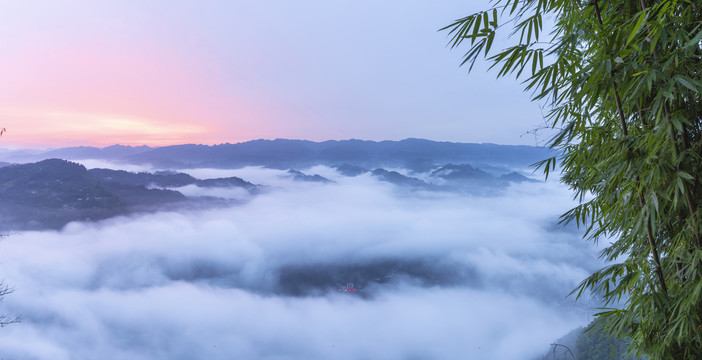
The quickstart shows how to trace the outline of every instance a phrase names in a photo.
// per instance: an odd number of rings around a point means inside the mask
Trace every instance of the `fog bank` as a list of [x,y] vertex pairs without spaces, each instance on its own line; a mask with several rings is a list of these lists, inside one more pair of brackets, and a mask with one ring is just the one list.
[[[232,170],[187,170],[198,178],[233,176],[267,186],[268,190],[234,207],[196,211],[167,212],[111,219],[97,223],[71,223],[61,231],[14,234],[0,243],[0,273],[17,291],[6,298],[1,312],[22,315],[23,322],[1,329],[0,356],[15,359],[194,359],[501,359],[526,360],[547,350],[549,343],[569,330],[588,321],[588,304],[575,304],[565,295],[597,265],[593,248],[574,231],[556,226],[558,216],[573,205],[569,192],[554,182],[513,184],[497,196],[483,197],[442,192],[412,191],[384,183],[367,174],[352,178],[342,177],[330,168],[303,169],[336,181],[328,184],[294,182],[283,171],[255,168]],[[355,284],[357,291],[339,291],[347,281]]]

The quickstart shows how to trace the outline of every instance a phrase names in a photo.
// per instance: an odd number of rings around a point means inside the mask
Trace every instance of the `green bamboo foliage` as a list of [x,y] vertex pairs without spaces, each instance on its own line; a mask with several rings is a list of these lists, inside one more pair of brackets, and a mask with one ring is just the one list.
[[[631,337],[634,350],[656,359],[702,359],[702,182],[702,0],[692,1],[615,0],[611,1],[523,0],[496,0],[491,9],[464,17],[445,27],[452,47],[468,46],[463,63],[472,66],[478,58],[486,57],[499,76],[514,76],[522,80],[525,90],[532,92],[534,100],[545,102],[549,110],[547,120],[559,131],[549,145],[559,150],[561,155],[538,164],[548,175],[559,162],[562,182],[570,186],[581,203],[562,216],[564,221],[573,221],[585,228],[587,239],[609,243],[600,256],[611,264],[588,277],[573,292],[579,297],[585,290],[601,294],[608,307],[623,304],[620,308],[605,308],[598,315],[612,334]],[[514,44],[496,52],[491,48],[499,31],[507,31]],[[544,34],[544,21],[554,25],[552,30]]]

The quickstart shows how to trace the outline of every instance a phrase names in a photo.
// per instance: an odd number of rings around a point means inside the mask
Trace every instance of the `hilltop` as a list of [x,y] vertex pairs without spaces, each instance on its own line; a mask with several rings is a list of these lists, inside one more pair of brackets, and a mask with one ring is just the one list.
[[191,185],[202,187],[242,187],[249,191],[256,191],[255,185],[238,178],[227,178],[200,180],[183,173],[134,173],[104,169],[87,169],[82,165],[65,160],[55,159],[48,159],[34,163],[9,165],[0,168],[0,201],[4,204],[0,209],[0,229],[9,230],[59,228],[71,221],[82,220],[98,220],[140,211],[153,211],[169,206],[184,205],[191,202],[204,200],[189,198],[177,191],[166,188]]

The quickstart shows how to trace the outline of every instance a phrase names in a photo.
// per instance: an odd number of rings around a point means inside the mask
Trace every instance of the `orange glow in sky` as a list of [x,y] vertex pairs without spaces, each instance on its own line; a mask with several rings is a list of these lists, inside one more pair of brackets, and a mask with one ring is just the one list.
[[153,145],[157,146],[188,143],[194,138],[205,139],[214,131],[205,124],[191,123],[171,123],[144,118],[114,114],[84,113],[54,111],[40,112],[33,110],[17,110],[11,111],[3,110],[0,114],[4,119],[13,119],[11,126],[12,131],[8,134],[14,142],[36,145],[58,146],[67,144],[67,139],[75,139],[75,144],[98,146],[107,146],[115,144],[130,145]]

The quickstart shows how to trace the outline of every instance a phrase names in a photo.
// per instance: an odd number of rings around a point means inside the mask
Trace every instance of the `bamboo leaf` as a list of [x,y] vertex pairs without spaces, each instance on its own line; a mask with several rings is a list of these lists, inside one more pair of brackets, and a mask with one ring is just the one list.
[[687,88],[699,94],[699,86],[696,86],[691,83],[695,81],[691,79],[683,76],[677,76],[676,79],[677,82]]
[[694,180],[694,177],[688,173],[684,171],[678,171],[677,175],[681,178],[682,178],[686,180]]
[[487,56],[487,55],[490,50],[495,36],[495,32],[491,30],[487,37],[487,40],[485,48],[485,56]]
[[628,37],[626,41],[626,45],[628,46],[634,38],[639,31],[643,24],[644,24],[648,14],[648,12],[644,10],[645,11],[641,11],[635,24]]
[[[702,41],[702,30],[700,30],[697,34],[688,41],[684,46],[684,48],[699,47],[700,45],[700,41]],[[700,26],[696,27],[699,28],[699,27]]]

